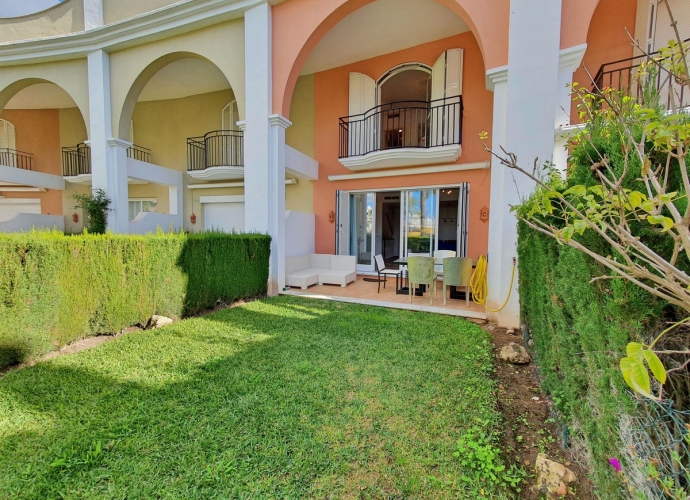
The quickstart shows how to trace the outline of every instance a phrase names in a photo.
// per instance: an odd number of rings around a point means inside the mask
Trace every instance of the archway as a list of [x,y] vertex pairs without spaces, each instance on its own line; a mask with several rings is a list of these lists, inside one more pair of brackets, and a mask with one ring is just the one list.
[[[290,105],[296,82],[307,60],[319,42],[340,22],[358,10],[378,0],[304,0],[300,2],[287,2],[274,7],[273,12],[273,104],[274,112],[288,116]],[[444,6],[464,21],[477,40],[487,70],[507,64],[508,40],[509,0],[496,1],[493,9],[488,9],[480,3],[467,0],[432,0]]]
[[[39,216],[35,223],[41,225],[41,215],[54,217],[76,213],[80,222],[75,224],[71,216],[58,226],[74,233],[81,230],[82,214],[74,209],[75,203],[71,196],[81,189],[64,181],[62,176],[68,176],[73,168],[91,169],[87,162],[78,163],[72,153],[88,139],[88,132],[83,113],[69,93],[60,86],[45,79],[34,78],[17,81],[0,91],[0,97],[3,107],[0,119],[5,120],[5,140],[0,140],[0,146],[5,148],[0,154],[0,163],[14,170],[3,170],[3,185],[0,189],[3,198],[0,204],[0,220],[8,220],[12,215]],[[21,170],[30,170],[33,176],[21,176]]]

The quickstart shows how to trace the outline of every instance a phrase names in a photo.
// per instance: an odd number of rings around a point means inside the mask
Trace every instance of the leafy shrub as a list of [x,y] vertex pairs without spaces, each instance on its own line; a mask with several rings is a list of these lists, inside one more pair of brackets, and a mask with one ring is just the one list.
[[212,307],[219,301],[228,303],[236,299],[264,294],[267,286],[270,245],[270,237],[266,235],[209,233],[197,234],[115,235],[111,234],[66,236],[56,231],[0,235],[0,367],[25,360],[80,338],[96,334],[111,334],[133,325],[144,324],[154,313],[176,318]]
[[661,318],[664,305],[645,291],[623,280],[601,280],[591,283],[592,278],[608,274],[606,270],[578,250],[559,244],[553,239],[531,230],[521,222],[518,245],[522,318],[534,340],[534,348],[544,390],[552,396],[574,441],[585,446],[599,498],[621,498],[622,476],[616,473],[607,460],[618,455],[621,448],[618,420],[621,414],[634,412],[635,405],[620,372],[618,364],[629,341],[643,339]]
[[78,203],[75,208],[79,208],[83,209],[85,215],[87,231],[94,234],[101,234],[105,233],[107,226],[107,214],[110,208],[111,201],[104,190],[99,188],[92,193],[86,194],[74,194],[73,197]]

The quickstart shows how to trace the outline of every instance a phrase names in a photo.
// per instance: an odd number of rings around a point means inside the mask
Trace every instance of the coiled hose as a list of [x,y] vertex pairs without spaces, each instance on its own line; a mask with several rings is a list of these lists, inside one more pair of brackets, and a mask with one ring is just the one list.
[[470,288],[472,292],[472,300],[476,303],[483,306],[488,312],[498,312],[505,308],[511,295],[514,281],[516,266],[516,259],[513,257],[513,262],[509,292],[504,304],[498,309],[494,310],[486,307],[486,301],[488,297],[488,288],[487,273],[488,261],[485,255],[481,255],[479,258],[475,269],[470,280]]

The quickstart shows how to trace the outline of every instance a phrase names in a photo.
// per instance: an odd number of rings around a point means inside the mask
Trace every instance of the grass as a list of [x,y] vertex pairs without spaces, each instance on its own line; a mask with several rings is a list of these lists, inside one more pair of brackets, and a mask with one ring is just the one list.
[[156,330],[129,334],[95,349],[41,363],[0,377],[0,498],[26,499],[31,498],[235,498],[239,499],[290,498],[476,498],[480,487],[487,498],[502,498],[506,493],[481,480],[462,481],[472,473],[454,454],[459,439],[468,428],[492,434],[501,421],[496,409],[492,359],[488,335],[476,325],[453,317],[285,297],[255,302]]

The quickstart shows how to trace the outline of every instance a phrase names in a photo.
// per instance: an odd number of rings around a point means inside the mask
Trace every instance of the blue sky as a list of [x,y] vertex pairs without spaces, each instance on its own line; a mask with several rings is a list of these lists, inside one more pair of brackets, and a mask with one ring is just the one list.
[[57,4],[65,0],[0,0],[0,18],[23,16],[44,10]]

